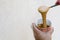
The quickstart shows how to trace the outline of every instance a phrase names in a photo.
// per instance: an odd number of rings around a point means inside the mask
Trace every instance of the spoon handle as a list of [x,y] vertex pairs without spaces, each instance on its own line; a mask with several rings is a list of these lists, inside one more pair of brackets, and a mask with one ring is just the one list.
[[57,6],[59,6],[55,4],[56,5],[53,5],[49,8],[52,8]]

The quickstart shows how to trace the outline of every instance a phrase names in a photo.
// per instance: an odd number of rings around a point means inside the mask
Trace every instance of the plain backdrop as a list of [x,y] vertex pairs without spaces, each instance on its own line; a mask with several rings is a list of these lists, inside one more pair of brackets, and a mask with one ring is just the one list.
[[[0,40],[36,40],[34,38],[32,29],[31,24],[35,22],[39,19],[41,18],[41,16],[37,10],[39,6],[43,5],[48,6],[55,5],[53,4],[57,1],[55,0],[0,0]],[[52,36],[52,40],[59,40],[60,38],[60,30],[59,32],[60,28],[60,6],[56,6],[58,7],[51,8],[48,12],[47,15],[47,19],[49,19],[51,21],[52,25],[50,26],[54,27],[54,32]]]

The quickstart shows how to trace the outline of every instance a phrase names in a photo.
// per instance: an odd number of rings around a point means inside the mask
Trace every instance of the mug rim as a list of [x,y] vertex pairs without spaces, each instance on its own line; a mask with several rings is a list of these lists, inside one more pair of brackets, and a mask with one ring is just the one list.
[[[44,24],[43,23],[42,19],[38,19],[36,23],[36,25],[40,24]],[[51,21],[48,19],[46,19],[47,24],[46,22],[46,24],[49,26],[51,26]]]

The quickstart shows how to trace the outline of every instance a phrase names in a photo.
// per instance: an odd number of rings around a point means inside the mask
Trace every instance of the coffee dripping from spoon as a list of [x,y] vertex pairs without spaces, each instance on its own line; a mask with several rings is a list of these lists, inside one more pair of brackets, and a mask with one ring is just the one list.
[[46,20],[46,16],[48,11],[50,8],[51,7],[44,6],[40,6],[38,9],[39,13],[41,13],[43,22],[43,28],[47,28]]

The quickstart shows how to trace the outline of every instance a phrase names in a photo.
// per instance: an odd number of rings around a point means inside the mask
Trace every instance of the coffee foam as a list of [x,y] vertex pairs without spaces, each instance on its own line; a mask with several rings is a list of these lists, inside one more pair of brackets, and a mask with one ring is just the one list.
[[41,6],[37,9],[41,12],[47,12],[49,8],[48,6]]

